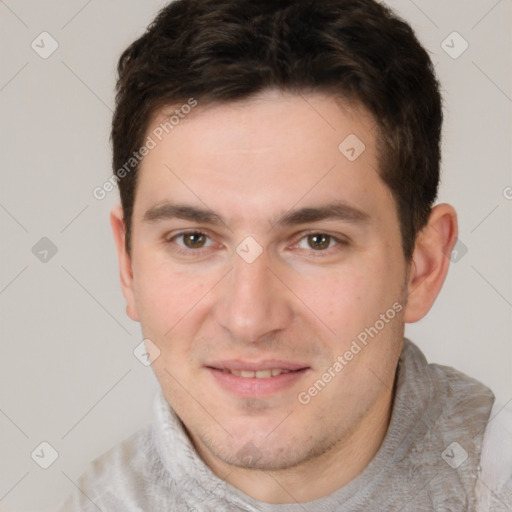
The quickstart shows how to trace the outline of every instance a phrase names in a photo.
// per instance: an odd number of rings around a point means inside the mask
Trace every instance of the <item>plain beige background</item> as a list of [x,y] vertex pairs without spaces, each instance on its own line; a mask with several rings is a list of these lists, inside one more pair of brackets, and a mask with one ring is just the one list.
[[[164,1],[82,0],[78,1],[0,0],[1,65],[0,70],[1,170],[0,220],[2,228],[2,270],[0,278],[1,324],[1,396],[0,415],[1,448],[0,510],[5,511],[52,510],[72,490],[86,463],[151,420],[151,404],[157,385],[151,371],[135,358],[132,351],[141,341],[139,326],[127,319],[118,282],[116,256],[108,222],[108,212],[117,199],[117,190],[100,202],[91,192],[110,176],[109,135],[116,61],[121,51],[144,30]],[[511,215],[512,199],[511,152],[511,0],[396,0],[389,2],[411,23],[431,53],[444,89],[445,109],[443,176],[440,199],[452,203],[459,212],[461,244],[444,289],[428,317],[407,329],[407,335],[419,344],[431,361],[454,366],[490,386],[503,404],[511,400]],[[33,461],[51,457],[51,449],[39,443],[48,442],[59,456],[47,470]]]

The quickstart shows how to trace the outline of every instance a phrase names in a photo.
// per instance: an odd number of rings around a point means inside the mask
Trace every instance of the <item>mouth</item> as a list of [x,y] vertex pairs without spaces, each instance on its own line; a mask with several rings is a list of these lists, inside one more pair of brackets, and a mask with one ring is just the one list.
[[213,363],[205,367],[216,381],[223,389],[242,397],[259,397],[268,396],[283,391],[294,384],[310,370],[309,366],[297,363],[292,363],[284,361],[267,361],[256,363],[246,362],[238,361],[225,361]]
[[274,377],[286,373],[290,373],[291,370],[279,369],[275,369],[261,370],[256,371],[246,370],[242,370],[228,369],[222,370],[223,372],[230,373],[238,377],[247,378],[255,378],[260,379]]

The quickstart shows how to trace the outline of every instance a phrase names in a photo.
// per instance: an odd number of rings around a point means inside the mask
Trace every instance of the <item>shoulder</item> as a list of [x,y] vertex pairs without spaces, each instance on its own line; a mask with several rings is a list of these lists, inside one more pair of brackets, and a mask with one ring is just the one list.
[[91,462],[86,468],[83,474],[73,482],[77,488],[70,497],[60,507],[58,512],[85,512],[101,510],[130,512],[137,510],[148,510],[148,496],[158,483],[159,475],[164,475],[158,455],[155,450],[153,440],[153,426],[148,425]]
[[491,412],[490,418],[485,431],[483,440],[479,474],[476,486],[476,493],[478,501],[478,512],[503,512],[512,510],[512,411],[499,404],[495,404]]

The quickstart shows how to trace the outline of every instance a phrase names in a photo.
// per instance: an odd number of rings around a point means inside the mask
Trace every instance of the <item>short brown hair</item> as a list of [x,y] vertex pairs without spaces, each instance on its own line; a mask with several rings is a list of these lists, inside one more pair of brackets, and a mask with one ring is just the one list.
[[201,104],[242,100],[270,88],[293,92],[323,92],[360,103],[373,114],[379,129],[379,174],[392,192],[398,210],[404,255],[407,259],[411,257],[417,233],[425,226],[437,194],[440,160],[440,140],[442,120],[441,96],[431,60],[409,25],[380,3],[372,0],[177,0],[164,7],[144,34],[125,50],[119,59],[116,104],[112,125],[113,169],[118,180],[126,227],[126,248],[130,250],[131,221],[135,196],[138,164],[120,180],[119,170],[143,144],[150,120],[155,112],[163,106],[185,103],[192,97]]

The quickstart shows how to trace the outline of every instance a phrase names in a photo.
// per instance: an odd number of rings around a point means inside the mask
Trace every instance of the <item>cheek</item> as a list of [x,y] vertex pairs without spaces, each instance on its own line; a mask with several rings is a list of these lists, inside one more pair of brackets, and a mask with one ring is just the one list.
[[338,344],[344,345],[347,341],[352,339],[367,326],[374,324],[381,314],[391,307],[393,303],[400,299],[399,278],[400,273],[390,258],[382,257],[374,258],[361,258],[357,264],[341,267],[335,270],[327,270],[307,279],[297,278],[294,289],[298,290],[297,295],[303,299],[306,307],[315,313],[321,323],[333,334]]
[[134,268],[134,284],[136,300],[141,323],[145,336],[149,337],[153,336],[157,339],[172,338],[173,333],[186,327],[190,318],[196,317],[201,310],[202,300],[207,290],[207,281],[201,277],[182,272],[178,272],[168,264],[149,259],[145,261],[141,259]]

